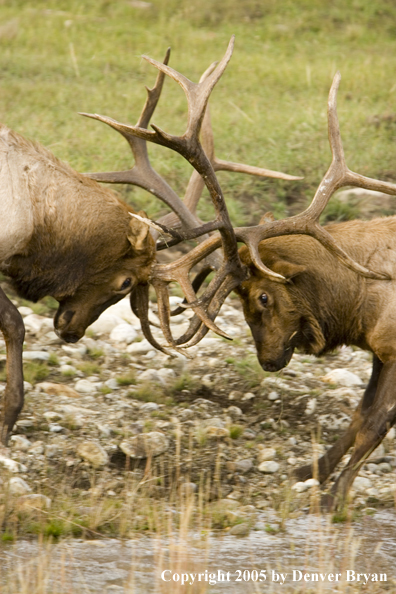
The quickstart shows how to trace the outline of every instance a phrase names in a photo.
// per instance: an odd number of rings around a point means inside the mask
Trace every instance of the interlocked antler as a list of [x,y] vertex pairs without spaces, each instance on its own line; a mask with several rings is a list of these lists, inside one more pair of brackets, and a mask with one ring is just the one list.
[[[225,161],[216,158],[214,154],[214,146],[207,104],[211,91],[223,73],[232,54],[234,38],[232,38],[226,53],[219,64],[213,64],[204,74],[198,84],[193,83],[167,65],[168,55],[163,64],[146,57],[145,58],[160,70],[154,89],[148,91],[149,96],[137,126],[127,126],[105,116],[82,114],[106,123],[121,133],[127,140],[135,157],[136,164],[132,169],[125,172],[114,172],[106,174],[88,174],[93,178],[99,181],[130,183],[141,186],[162,199],[176,212],[187,232],[177,232],[170,230],[171,235],[179,239],[197,238],[213,230],[219,230],[223,240],[223,247],[226,257],[224,265],[219,258],[211,260],[212,267],[221,268],[215,285],[219,287],[223,279],[232,274],[235,286],[245,278],[246,274],[239,259],[237,245],[220,186],[215,175],[215,170],[224,170],[241,172],[266,177],[273,177],[290,180],[301,179],[278,172]],[[176,280],[180,283],[188,301],[195,311],[199,320],[212,330],[225,337],[225,335],[206,314],[196,297],[195,287],[200,284],[203,274],[192,284],[188,278],[188,273],[193,266],[204,257],[201,253],[213,256],[214,250],[205,248],[198,255],[175,266],[171,265],[169,269],[153,277],[151,281],[157,291],[160,321],[168,341],[175,347],[175,342],[171,337],[169,325],[169,303],[166,285],[172,280]],[[186,133],[179,137],[170,135],[153,125],[154,132],[147,130],[147,125],[158,101],[165,73],[178,82],[186,94],[188,103],[188,121]],[[190,180],[184,204],[150,166],[145,141],[148,140],[173,149],[180,153],[194,166],[195,170]],[[201,225],[195,214],[195,209],[205,183],[208,188],[217,214],[215,221]],[[132,305],[143,321],[148,328],[147,312],[143,311],[145,300],[139,292],[140,298],[132,297]],[[203,142],[207,148],[208,156],[201,144],[199,138],[202,125]],[[153,341],[153,336],[147,336],[148,340]]]

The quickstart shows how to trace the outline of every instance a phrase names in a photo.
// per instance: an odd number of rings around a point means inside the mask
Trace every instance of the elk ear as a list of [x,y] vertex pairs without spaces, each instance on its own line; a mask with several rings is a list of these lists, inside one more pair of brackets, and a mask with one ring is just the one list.
[[297,276],[306,270],[305,266],[297,264],[283,260],[278,260],[270,264],[271,270],[280,274],[288,280],[290,280]]
[[[129,225],[128,235],[128,239],[134,251],[140,254],[151,247],[152,241],[149,226],[135,217],[131,217]],[[145,211],[140,211],[137,213],[140,217],[147,218]]]
[[262,216],[259,222],[259,225],[262,225],[266,223],[269,223],[275,220],[275,218],[272,212],[269,211]]

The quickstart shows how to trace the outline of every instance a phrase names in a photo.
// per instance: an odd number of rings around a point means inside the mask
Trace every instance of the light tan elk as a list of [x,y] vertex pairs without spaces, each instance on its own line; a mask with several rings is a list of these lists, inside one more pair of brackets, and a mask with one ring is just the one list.
[[[1,124],[0,132],[0,271],[9,277],[20,296],[35,301],[49,294],[60,302],[54,321],[55,330],[60,337],[69,342],[76,342],[82,337],[87,327],[109,306],[117,302],[137,286],[145,287],[154,265],[155,245],[147,224],[129,215],[134,212],[111,191],[59,161],[44,147],[26,140]],[[5,338],[7,350],[7,386],[2,398],[2,414],[0,422],[0,439],[5,445],[23,404],[22,346],[24,338],[24,324],[17,309],[0,288],[0,328]],[[160,198],[170,207],[182,222],[182,229],[176,234],[201,225],[194,212],[194,201],[200,181],[198,174],[193,175],[184,203],[150,166],[145,139],[128,138],[137,163],[127,174],[128,179]],[[147,127],[159,99],[165,75],[159,72],[154,89],[148,90],[148,97],[137,124],[139,130]],[[219,161],[218,168],[242,171],[259,175],[296,179],[291,176],[256,168]],[[206,75],[212,87],[222,74],[221,68],[210,78],[214,64]],[[214,253],[210,262],[215,265],[219,259]],[[122,172],[118,178],[111,181],[124,181]],[[145,292],[137,291],[140,301]],[[201,228],[196,234],[201,235],[205,230]],[[169,60],[169,50],[164,61]]]
[[[350,171],[345,163],[336,109],[336,96],[341,76],[336,74],[330,91],[328,105],[329,137],[333,159],[309,207],[300,215],[277,221],[265,216],[261,225],[248,228],[232,228],[221,189],[215,174],[217,164],[211,143],[207,155],[198,139],[210,90],[211,75],[197,86],[168,66],[149,60],[153,64],[180,84],[187,95],[189,111],[188,127],[184,135],[175,138],[153,125],[153,131],[125,125],[103,116],[91,116],[112,126],[129,139],[135,137],[151,141],[176,150],[189,160],[205,181],[216,210],[216,219],[198,230],[184,233],[185,238],[204,231],[219,230],[220,234],[208,238],[177,262],[153,267],[149,280],[157,290],[160,319],[168,344],[178,348],[196,344],[210,328],[221,332],[214,324],[214,320],[226,296],[235,288],[242,299],[244,312],[256,344],[259,361],[265,370],[276,371],[288,364],[295,348],[318,356],[343,344],[351,344],[373,352],[373,372],[367,388],[347,431],[319,461],[319,479],[324,482],[351,445],[355,445],[352,457],[333,487],[331,501],[341,505],[361,465],[382,440],[390,426],[396,422],[396,342],[395,338],[396,314],[396,216],[367,222],[358,221],[321,228],[319,218],[334,191],[343,186],[356,186],[396,194],[396,185],[368,178]],[[186,333],[177,339],[172,336],[169,322],[170,310],[166,284],[177,280],[183,288],[188,304],[196,312]],[[217,273],[199,298],[196,293],[209,269],[204,269],[192,283],[188,276],[193,266],[222,246],[224,258],[216,267]],[[151,334],[147,314],[147,287],[140,285],[132,296],[132,303],[141,318],[143,330],[150,341],[158,346]],[[309,465],[298,472],[302,479],[313,475]],[[232,42],[218,68],[223,69],[231,54]],[[238,241],[247,244],[238,251]]]

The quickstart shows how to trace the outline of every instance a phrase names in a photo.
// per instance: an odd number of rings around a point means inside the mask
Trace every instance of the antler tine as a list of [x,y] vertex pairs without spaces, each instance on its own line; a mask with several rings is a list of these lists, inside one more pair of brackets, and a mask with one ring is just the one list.
[[168,355],[172,354],[156,341],[152,334],[148,317],[149,303],[148,295],[149,289],[149,284],[141,284],[136,287],[135,291],[132,292],[130,296],[131,308],[140,320],[142,330],[144,335],[150,344],[156,349]]
[[339,259],[345,266],[367,278],[382,280],[391,278],[386,274],[369,270],[356,262],[338,246],[331,235],[319,225],[319,218],[332,195],[339,188],[350,185],[381,191],[396,196],[396,185],[360,175],[349,170],[345,161],[337,113],[337,93],[342,75],[338,71],[335,76],[329,93],[328,106],[328,128],[329,140],[332,153],[332,162],[319,186],[309,207],[303,212],[289,219],[276,221],[255,227],[234,229],[238,241],[243,241],[248,246],[252,259],[257,267],[265,274],[281,282],[285,282],[285,278],[275,278],[273,272],[268,270],[260,260],[258,249],[259,242],[265,239],[282,235],[305,234],[312,236]]

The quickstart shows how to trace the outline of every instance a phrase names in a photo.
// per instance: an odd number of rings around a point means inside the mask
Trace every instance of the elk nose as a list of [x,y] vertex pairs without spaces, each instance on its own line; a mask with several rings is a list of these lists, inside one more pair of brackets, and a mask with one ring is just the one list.
[[75,313],[75,311],[71,310],[67,310],[61,314],[60,319],[59,321],[65,326],[69,325]]

